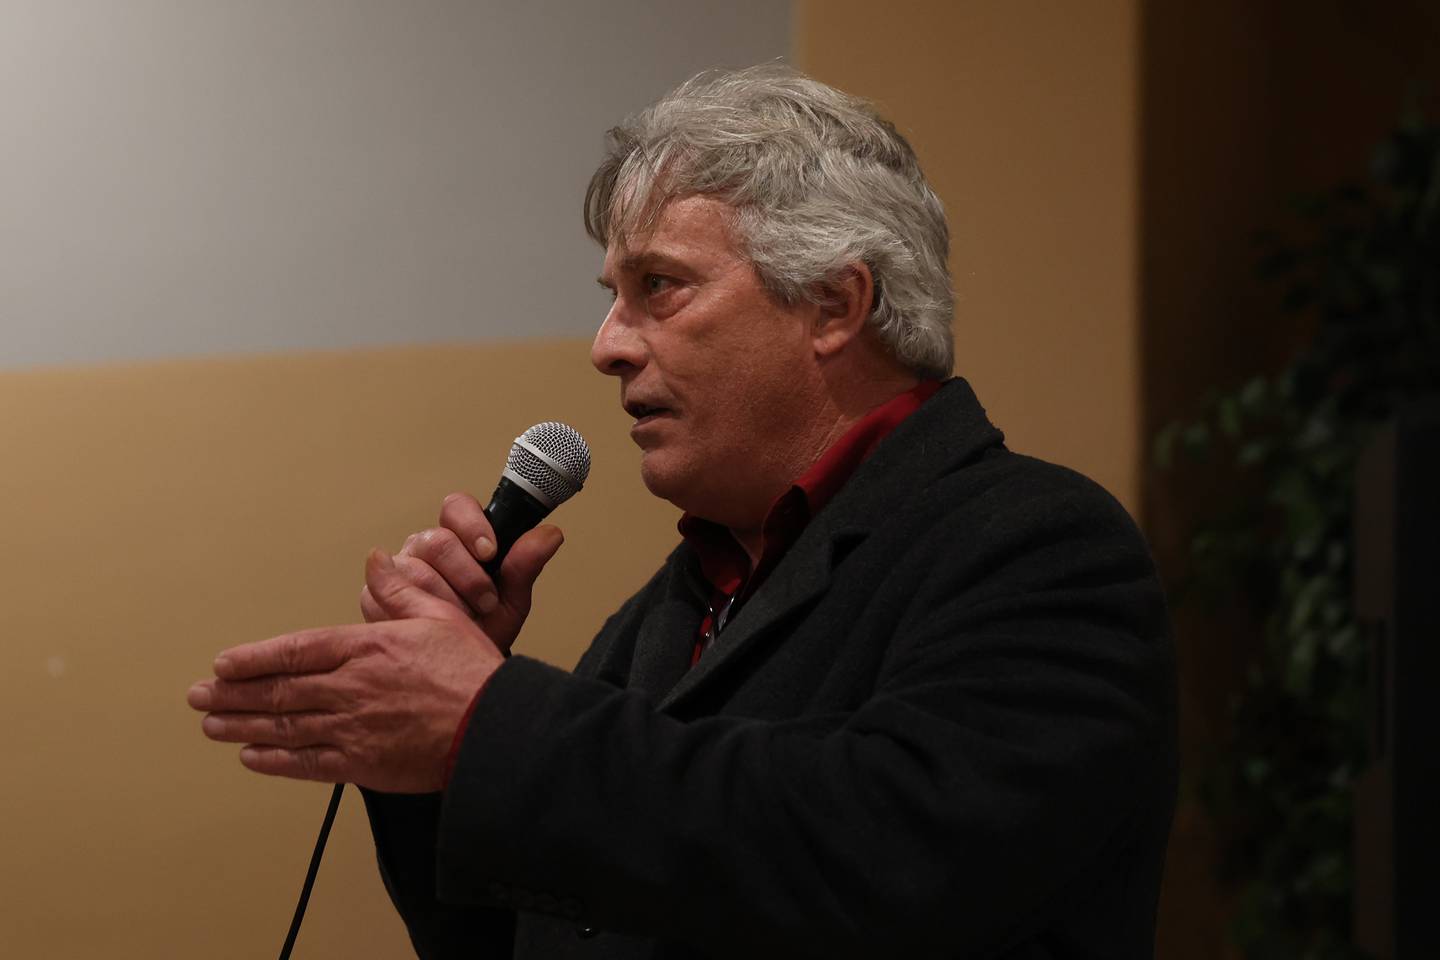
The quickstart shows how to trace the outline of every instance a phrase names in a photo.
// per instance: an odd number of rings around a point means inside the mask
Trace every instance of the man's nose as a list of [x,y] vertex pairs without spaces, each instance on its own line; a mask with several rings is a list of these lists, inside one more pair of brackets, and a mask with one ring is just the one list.
[[623,300],[617,298],[599,329],[592,344],[591,355],[592,364],[603,374],[617,376],[644,367],[644,346],[633,324],[629,322]]

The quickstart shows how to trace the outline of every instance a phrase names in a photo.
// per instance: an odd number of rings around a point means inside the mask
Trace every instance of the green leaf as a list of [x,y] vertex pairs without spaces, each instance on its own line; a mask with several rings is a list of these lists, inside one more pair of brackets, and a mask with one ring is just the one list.
[[1336,627],[1329,635],[1326,642],[1327,652],[1334,657],[1341,657],[1356,650],[1359,645],[1360,633],[1353,620],[1336,626]]
[[1163,427],[1155,437],[1152,454],[1154,462],[1162,469],[1169,469],[1174,463],[1174,449],[1180,433],[1183,428],[1179,422],[1172,422]]
[[1296,595],[1290,611],[1287,629],[1292,633],[1297,633],[1305,627],[1322,599],[1333,588],[1333,581],[1330,577],[1322,575],[1313,577],[1304,583]]
[[1196,460],[1203,460],[1209,451],[1210,443],[1210,430],[1208,424],[1201,421],[1192,424],[1182,430],[1181,437],[1181,443],[1187,454]]
[[1274,445],[1267,439],[1258,439],[1246,443],[1241,446],[1236,457],[1237,464],[1242,467],[1249,467],[1263,463],[1268,457]]
[[1234,397],[1227,396],[1220,399],[1217,410],[1217,419],[1219,428],[1222,434],[1232,439],[1238,437],[1241,431],[1241,415],[1239,401]]
[[[1274,375],[1252,377],[1236,391],[1207,393],[1200,422],[1168,424],[1154,439],[1155,461],[1170,466],[1181,451],[1197,460],[1233,443],[1233,470],[1249,472],[1247,484],[1217,484],[1213,509],[1190,530],[1190,573],[1195,584],[1256,584],[1248,594],[1263,605],[1263,641],[1245,669],[1229,714],[1232,738],[1199,779],[1198,795],[1227,838],[1224,861],[1235,880],[1234,938],[1251,960],[1273,957],[1356,960],[1349,929],[1351,784],[1364,759],[1367,649],[1351,597],[1355,463],[1368,435],[1403,402],[1440,395],[1440,237],[1440,128],[1416,118],[1382,143],[1370,188],[1348,185],[1296,202],[1303,222],[1258,237],[1259,270],[1283,277],[1286,308],[1302,310],[1315,332]],[[1211,596],[1197,587],[1176,596],[1189,602]]]
[[1240,403],[1248,413],[1254,414],[1259,411],[1269,397],[1269,383],[1265,377],[1254,377],[1243,386],[1238,395]]
[[1367,266],[1366,273],[1368,280],[1382,297],[1391,297],[1400,290],[1402,281],[1402,273],[1398,265],[1383,263],[1375,263]]

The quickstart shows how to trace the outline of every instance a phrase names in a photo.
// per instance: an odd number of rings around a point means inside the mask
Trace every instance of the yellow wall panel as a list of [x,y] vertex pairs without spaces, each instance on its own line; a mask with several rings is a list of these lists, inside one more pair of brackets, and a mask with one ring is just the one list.
[[[262,778],[240,768],[234,748],[205,741],[183,695],[220,648],[302,627],[355,620],[363,557],[373,544],[395,549],[408,532],[433,524],[441,497],[458,488],[488,496],[513,436],[539,419],[565,419],[586,435],[595,453],[590,485],[554,516],[568,540],[537,588],[536,610],[517,649],[568,667],[617,603],[642,583],[676,539],[673,509],[645,492],[615,383],[590,369],[586,341],[563,340],[509,345],[453,346],[34,371],[0,375],[0,561],[0,754],[6,764],[0,814],[6,869],[0,876],[0,956],[189,956],[251,958],[278,951],[326,801],[325,786]],[[300,956],[408,956],[408,943],[378,881],[359,797],[347,797],[302,935]]]
[[799,0],[795,33],[797,65],[818,78],[875,101],[911,140],[946,207],[952,231],[951,267],[957,292],[956,370],[969,379],[1011,448],[1077,468],[1102,483],[1136,515],[1139,507],[1139,334],[1137,296],[1137,118],[1138,8],[1136,0],[1100,0],[1082,5],[998,0],[952,3],[900,0],[879,6],[864,0]]

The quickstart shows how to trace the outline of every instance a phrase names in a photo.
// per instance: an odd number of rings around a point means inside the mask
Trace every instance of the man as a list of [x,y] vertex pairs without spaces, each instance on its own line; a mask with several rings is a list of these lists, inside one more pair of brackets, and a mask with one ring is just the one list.
[[241,762],[260,772],[361,785],[387,886],[421,957],[1143,957],[1152,954],[1155,905],[1175,786],[1173,662],[1161,590],[1141,538],[1118,503],[1074,472],[1010,453],[952,363],[946,221],[906,142],[866,104],[787,70],[770,67],[696,78],[619,129],[586,197],[587,229],[607,248],[600,281],[615,297],[591,350],[596,368],[618,379],[648,489],[684,509],[682,544],[604,626],[572,675],[509,652],[529,610],[531,586],[562,540],[553,526],[534,529],[506,556],[497,587],[479,566],[495,552],[483,510],[471,496],[448,497],[437,528],[413,536],[395,558],[372,554],[361,601],[367,624],[306,631],[226,651],[190,696],[212,738],[243,743]]

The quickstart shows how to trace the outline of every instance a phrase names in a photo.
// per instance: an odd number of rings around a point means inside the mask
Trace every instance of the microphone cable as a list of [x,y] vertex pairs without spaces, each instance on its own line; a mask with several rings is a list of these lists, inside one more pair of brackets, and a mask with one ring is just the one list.
[[289,960],[308,902],[323,854],[341,799],[344,783],[338,783],[334,785],[327,810],[314,848],[307,872],[289,930],[281,951],[279,960]]
[[[492,577],[497,577],[500,562],[515,539],[533,527],[556,507],[579,491],[588,477],[592,460],[588,445],[574,428],[554,420],[533,425],[517,438],[508,455],[506,467],[490,504],[485,510],[495,532],[497,552],[485,568]],[[287,936],[280,954],[280,960],[289,960],[306,909],[326,843],[338,809],[344,784],[338,782],[334,787]]]

